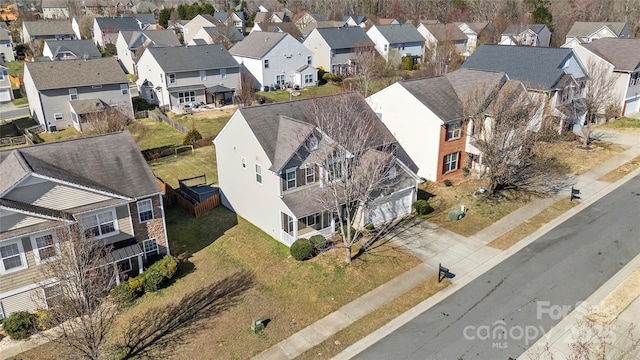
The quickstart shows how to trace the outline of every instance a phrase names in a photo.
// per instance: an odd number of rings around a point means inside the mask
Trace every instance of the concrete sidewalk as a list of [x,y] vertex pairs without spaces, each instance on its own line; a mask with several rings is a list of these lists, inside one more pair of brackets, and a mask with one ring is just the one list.
[[574,186],[581,191],[581,204],[575,207],[508,249],[503,251],[485,245],[489,242],[511,230],[520,224],[544,210],[558,200],[569,196],[570,188],[555,197],[535,200],[515,211],[471,237],[465,237],[416,219],[403,222],[390,236],[391,240],[401,245],[423,260],[423,264],[357,299],[338,310],[254,357],[258,360],[269,360],[292,359],[326,340],[334,334],[393,299],[403,294],[418,284],[436,274],[439,262],[456,274],[453,284],[346,349],[334,359],[349,359],[456,291],[553,228],[600,198],[627,180],[640,173],[640,168],[614,184],[603,182],[597,179],[632,159],[640,155],[640,138],[636,135],[611,133],[607,132],[607,141],[618,143],[629,148],[590,171],[577,177]]

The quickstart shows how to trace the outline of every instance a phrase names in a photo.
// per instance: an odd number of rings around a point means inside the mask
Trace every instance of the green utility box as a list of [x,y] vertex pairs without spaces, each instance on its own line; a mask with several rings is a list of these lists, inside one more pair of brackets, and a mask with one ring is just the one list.
[[252,321],[251,327],[251,331],[254,333],[256,333],[260,332],[265,329],[265,325],[263,322],[261,318],[254,318]]
[[458,209],[452,209],[448,214],[448,218],[452,221],[457,221],[461,220],[464,216],[464,212]]

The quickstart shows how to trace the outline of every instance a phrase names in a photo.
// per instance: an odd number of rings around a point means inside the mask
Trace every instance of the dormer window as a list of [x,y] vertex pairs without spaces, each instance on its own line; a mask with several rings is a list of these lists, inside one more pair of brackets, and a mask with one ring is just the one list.
[[318,142],[318,138],[315,135],[311,135],[309,138],[308,143],[308,147],[310,151],[312,151],[317,150],[319,141]]

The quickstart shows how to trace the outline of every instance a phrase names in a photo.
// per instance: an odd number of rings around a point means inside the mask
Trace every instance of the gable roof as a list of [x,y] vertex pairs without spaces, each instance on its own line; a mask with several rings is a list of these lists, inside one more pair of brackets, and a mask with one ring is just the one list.
[[[203,27],[197,32],[203,31],[215,42],[220,37],[226,38],[233,43],[241,42],[245,37],[235,27],[231,26],[227,26],[221,25],[222,26],[208,27]],[[197,40],[196,38],[191,40]],[[196,36],[198,36],[196,32]]]
[[533,31],[534,33],[539,34],[547,26],[544,24],[513,24],[508,26],[502,34],[503,35],[518,35],[529,29]]
[[[458,120],[464,118],[464,112],[462,107],[461,100],[469,90],[480,84],[497,85],[506,79],[505,74],[501,72],[461,69],[442,76],[402,81],[398,83],[441,119],[444,121]],[[469,81],[469,79],[474,79],[474,81]]]
[[529,87],[545,90],[551,90],[565,72],[562,67],[568,58],[573,54],[572,49],[562,48],[519,46],[489,45],[483,44],[463,63],[462,68],[505,72],[510,78],[520,80]]
[[[136,198],[159,193],[160,189],[154,176],[150,170],[137,146],[128,131],[110,134],[42,144],[11,150],[0,151],[0,168],[3,174],[16,174],[9,177],[3,175],[0,181],[0,191],[3,192],[24,176],[31,173],[68,182],[82,186],[131,198]],[[53,152],[57,156],[50,156]]]
[[627,71],[634,71],[640,69],[640,39],[624,38],[602,38],[586,44],[582,44],[583,47],[604,59],[614,65],[616,70]]
[[104,32],[112,32],[116,33],[123,30],[140,30],[140,26],[135,18],[131,17],[96,17],[95,20],[99,28]]
[[72,28],[70,21],[24,21],[23,25],[27,30],[29,36],[61,35],[68,35],[75,34]]
[[417,42],[423,42],[426,40],[424,38],[417,30],[412,24],[402,24],[398,25],[374,25],[373,27],[377,29],[390,44],[404,43]]
[[619,36],[626,25],[626,22],[580,22],[576,21],[572,26],[567,34],[567,37],[576,37],[589,36],[603,27],[606,26]]
[[486,29],[490,27],[490,23],[488,22],[466,22],[465,24],[472,30],[478,34],[479,34]]
[[[271,169],[275,171],[279,170],[299,146],[303,140],[298,134],[315,126],[310,110],[316,99],[303,99],[287,102],[275,103],[241,108],[236,111],[241,113],[256,138],[267,155],[272,165]],[[366,102],[356,93],[344,93],[324,97],[321,99],[329,99],[333,97],[345,96],[352,97],[353,104],[375,123],[376,136],[373,137],[378,145],[395,141],[394,137],[373,112]],[[291,153],[284,155],[292,149]]]
[[255,31],[251,33],[242,41],[233,46],[229,51],[233,55],[252,58],[256,59],[260,59],[264,56],[280,42],[286,37],[291,35],[284,33],[280,33]]
[[128,79],[118,62],[115,58],[96,58],[98,59],[82,60],[50,61],[44,62],[27,62],[25,65],[29,72],[38,91],[44,90],[85,86],[111,84],[128,83]]
[[140,46],[142,42],[146,41],[147,38],[155,44],[153,45],[176,46],[182,46],[173,30],[123,30],[121,33],[129,48]]
[[5,31],[2,31],[2,29],[0,29],[0,40],[10,40],[12,43],[12,38],[10,33]]
[[349,49],[359,47],[371,47],[375,46],[372,40],[367,35],[365,30],[359,27],[339,27],[335,28],[317,28],[315,29],[319,34],[327,43],[331,49]]
[[343,20],[345,23],[349,20],[351,19],[354,23],[358,25],[365,22],[367,19],[367,17],[363,15],[356,15],[346,16],[347,15],[343,16]]
[[231,68],[239,67],[239,65],[226,49],[221,45],[202,45],[200,46],[172,47],[153,47],[146,50],[153,56],[160,66],[166,72],[174,72],[193,71],[210,69]]
[[438,24],[424,25],[431,34],[439,41],[459,41],[468,40],[467,35],[456,25],[452,23],[446,24]]
[[101,58],[102,56],[100,52],[97,48],[93,40],[89,39],[85,40],[49,40],[45,41],[46,46],[50,49],[55,59],[60,52],[71,52],[76,57],[80,59],[87,58]]
[[263,31],[266,32],[279,32],[275,30],[280,30],[280,32],[285,32],[289,34],[296,39],[300,39],[304,37],[302,33],[295,24],[291,22],[272,23],[264,22],[261,23],[254,24]]

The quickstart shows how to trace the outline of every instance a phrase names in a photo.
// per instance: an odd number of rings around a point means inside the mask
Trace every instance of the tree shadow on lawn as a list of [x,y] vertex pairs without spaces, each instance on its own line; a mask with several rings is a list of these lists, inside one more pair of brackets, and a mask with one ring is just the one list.
[[392,222],[379,226],[369,239],[364,242],[361,248],[359,248],[353,259],[359,259],[367,262],[367,257],[386,257],[391,259],[398,258],[398,251],[404,251],[402,246],[397,244],[393,244],[392,241],[401,234],[418,226],[426,223],[412,216],[407,216],[397,222]]
[[213,284],[210,288],[197,290],[184,296],[178,303],[171,304],[148,309],[133,316],[122,330],[122,338],[114,344],[123,359],[129,359],[142,357],[155,358],[165,358],[173,352],[176,344],[184,343],[192,333],[194,325],[199,321],[219,314],[238,303],[241,300],[243,293],[255,286],[253,276],[247,272],[240,271]]

